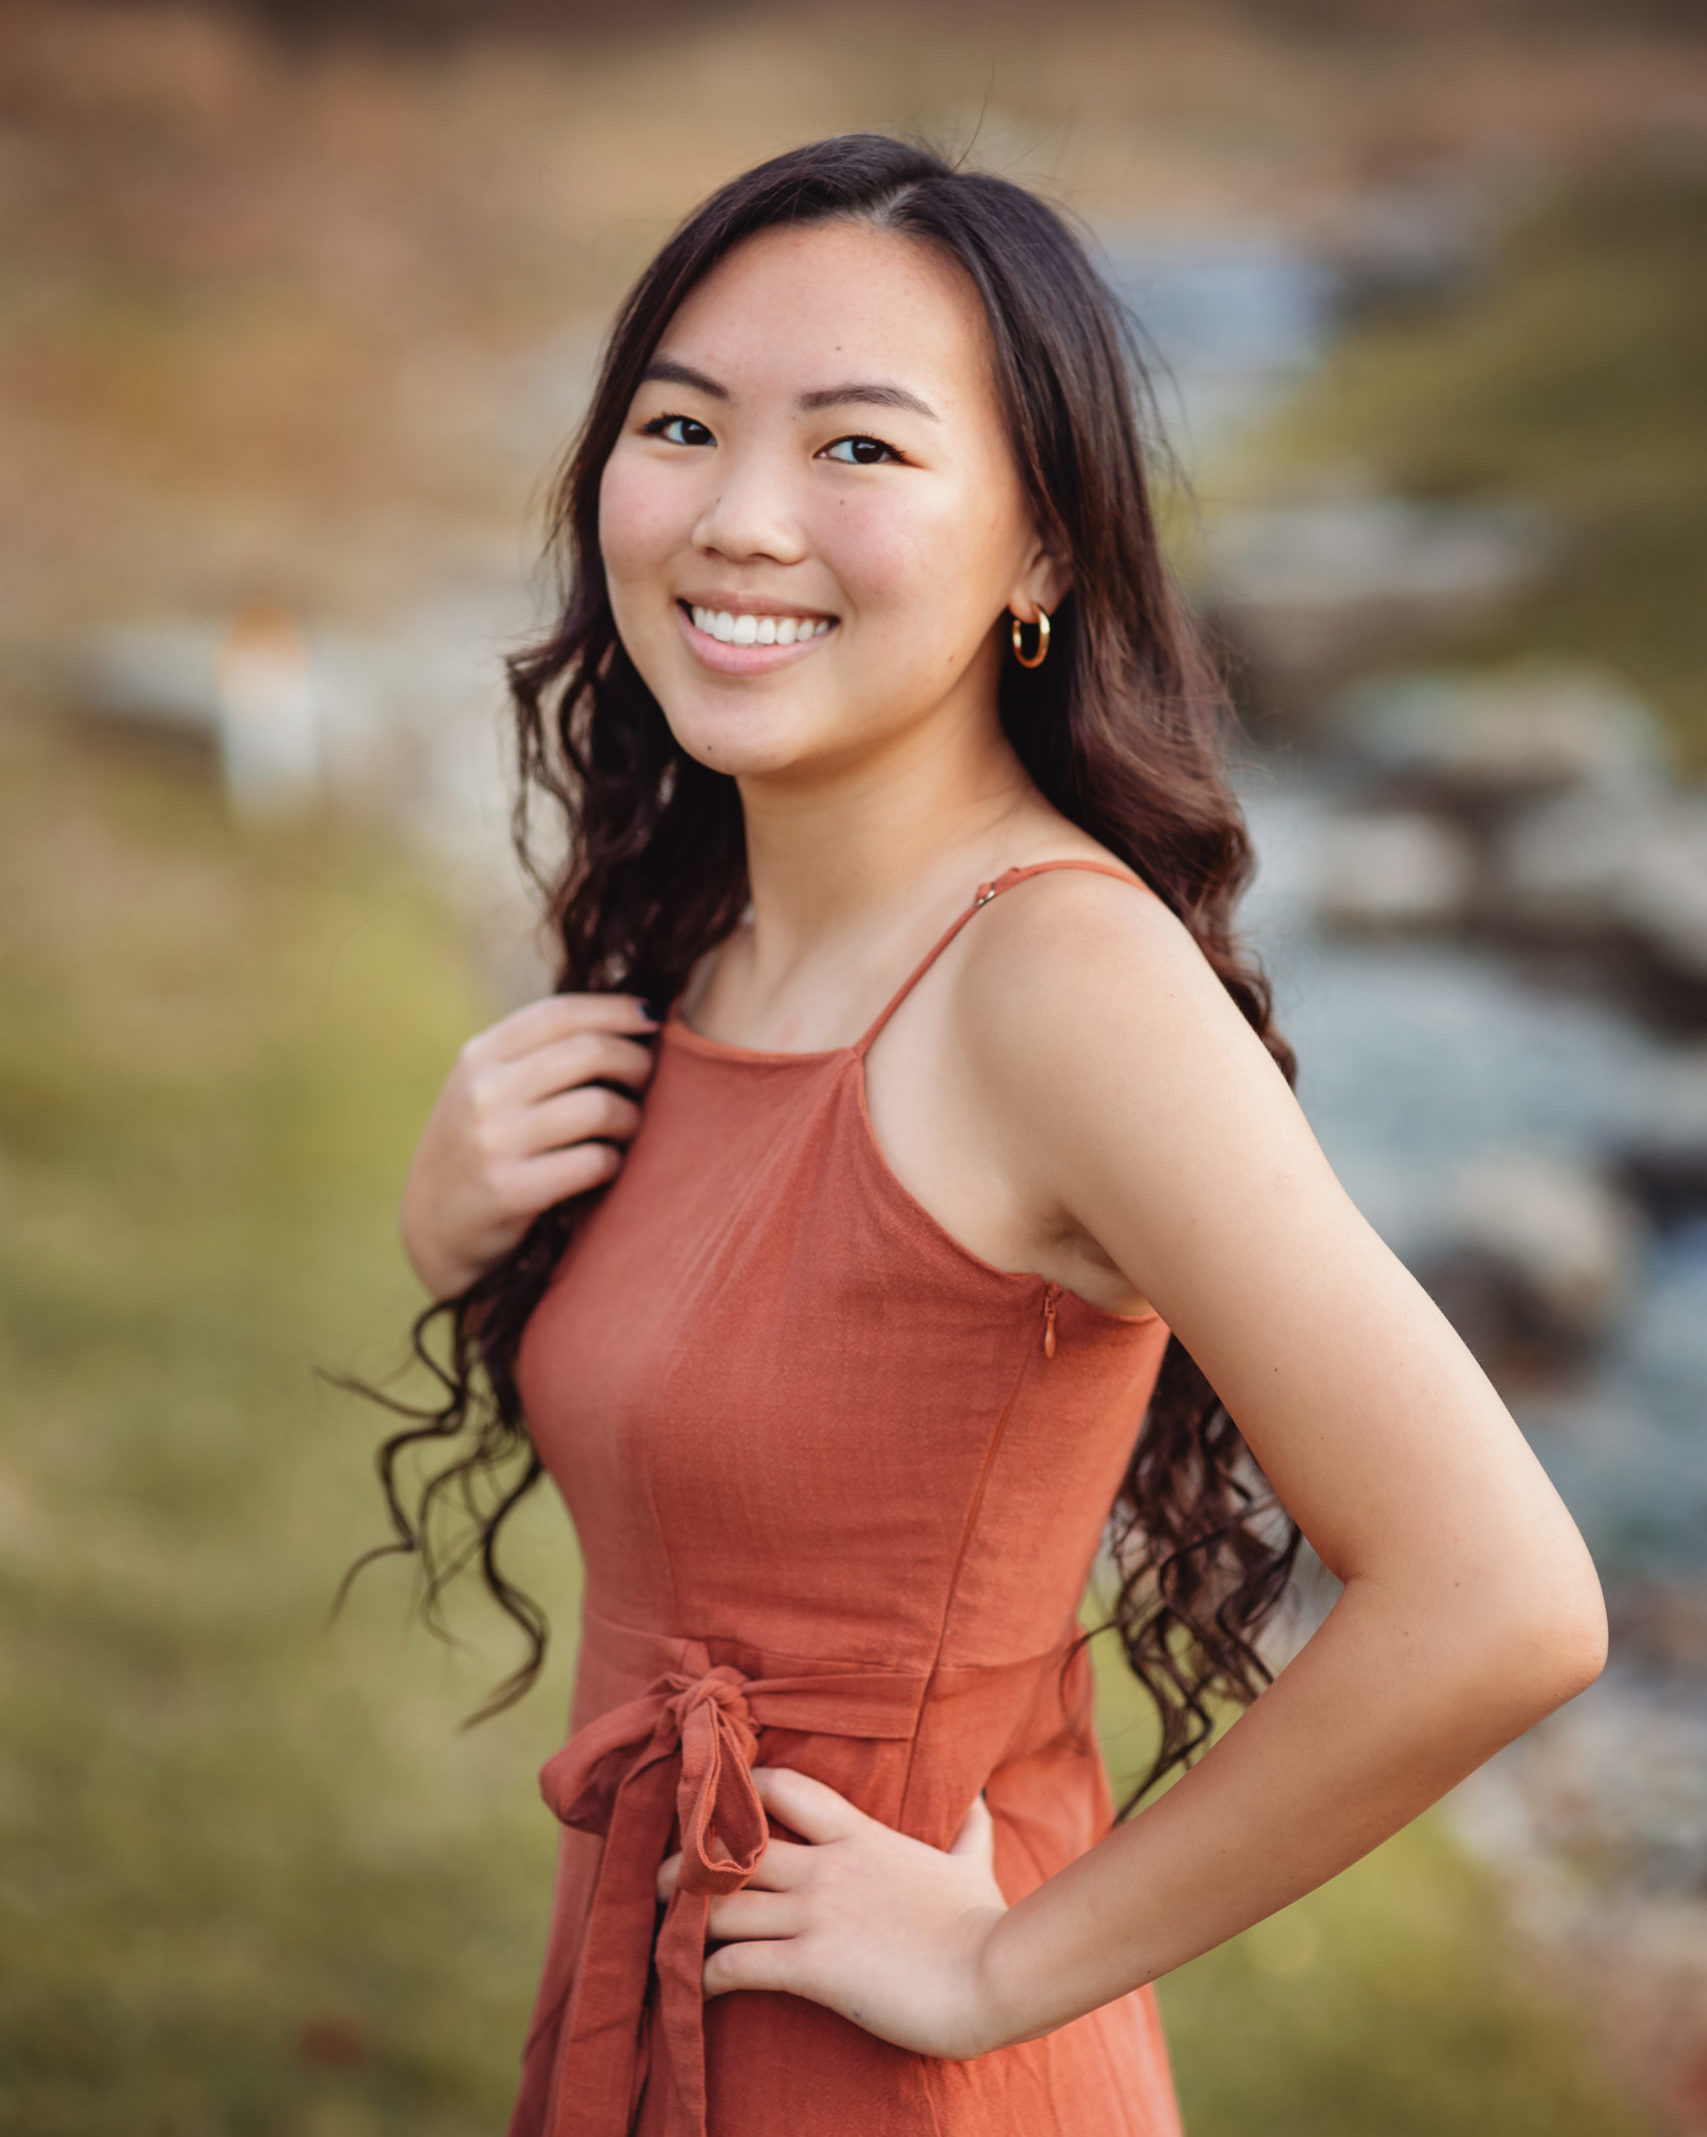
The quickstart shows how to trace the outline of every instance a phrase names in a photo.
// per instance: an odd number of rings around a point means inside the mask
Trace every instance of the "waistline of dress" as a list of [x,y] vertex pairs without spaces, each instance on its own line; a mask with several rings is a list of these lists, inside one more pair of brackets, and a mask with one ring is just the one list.
[[697,1674],[722,1667],[739,1673],[755,1724],[811,1733],[901,1741],[915,1734],[926,1703],[972,1694],[996,1695],[1038,1683],[1049,1666],[1059,1666],[1083,1630],[1075,1619],[1067,1620],[1058,1638],[1046,1647],[1009,1658],[950,1662],[937,1655],[917,1662],[891,1665],[867,1657],[808,1654],[709,1629],[686,1633],[631,1625],[607,1614],[589,1600],[582,1605],[578,1670],[598,1674],[619,1697],[673,1673]]
[[[551,2125],[555,2137],[625,2137],[653,2064],[665,2097],[662,2125],[669,2137],[706,2137],[702,1981],[707,1913],[712,1896],[741,1889],[754,1872],[770,1837],[752,1774],[764,1727],[836,1737],[902,1741],[915,1736],[926,1705],[966,1697],[1002,1709],[1016,1692],[1033,1697],[1045,1666],[1065,1658],[1069,1638],[1040,1653],[989,1665],[882,1667],[857,1660],[821,1661],[713,1635],[694,1637],[630,1627],[584,1606],[581,1651],[617,1696],[574,1732],[540,1772],[541,1793],[562,1823],[605,1838],[575,1988],[559,2040]],[[656,1921],[655,1878],[675,1828],[682,1871],[661,1923]],[[648,1979],[654,1965],[659,1979],[658,2042],[647,2022]]]

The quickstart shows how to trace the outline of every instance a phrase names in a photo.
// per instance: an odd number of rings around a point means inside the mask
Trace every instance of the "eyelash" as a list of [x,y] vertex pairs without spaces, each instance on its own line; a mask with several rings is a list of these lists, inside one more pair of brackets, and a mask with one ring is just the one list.
[[[682,424],[712,435],[706,425],[691,417],[667,414],[652,418],[641,427],[644,435],[662,436],[671,425]],[[845,443],[878,445],[890,460],[899,462],[902,456],[892,446],[870,434],[847,434],[831,441],[831,447],[823,448],[827,454],[833,446]],[[861,466],[882,465],[883,461],[861,460],[842,460],[838,464]],[[671,439],[666,442],[686,445],[686,440]]]

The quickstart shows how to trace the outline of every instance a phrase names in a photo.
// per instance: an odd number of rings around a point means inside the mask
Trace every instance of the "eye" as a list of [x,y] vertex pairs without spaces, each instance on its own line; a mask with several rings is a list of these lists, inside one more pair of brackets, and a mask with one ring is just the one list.
[[840,460],[842,464],[863,465],[881,464],[884,459],[899,460],[901,456],[881,439],[867,435],[853,435],[836,440],[824,450],[824,456]]
[[642,426],[643,434],[663,437],[672,444],[697,447],[714,442],[711,432],[705,425],[690,417],[679,415],[661,415],[650,420]]

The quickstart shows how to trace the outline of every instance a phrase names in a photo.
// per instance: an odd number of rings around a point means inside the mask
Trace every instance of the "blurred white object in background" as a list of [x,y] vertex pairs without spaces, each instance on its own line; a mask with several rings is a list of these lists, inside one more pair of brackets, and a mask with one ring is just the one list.
[[324,796],[324,745],[315,676],[301,624],[282,604],[256,601],[239,613],[220,649],[216,665],[217,727],[221,766],[228,797],[239,816],[276,820],[317,804]]
[[[108,626],[71,647],[60,694],[69,711],[180,748],[189,741],[207,776],[219,778],[234,816],[257,827],[322,811],[399,833],[421,853],[476,940],[477,952],[504,1000],[517,1005],[551,986],[552,952],[537,934],[537,905],[518,868],[509,833],[515,733],[502,662],[538,625],[527,589],[502,581],[448,590],[366,632],[304,624],[278,602],[255,603],[232,620],[187,619]],[[562,827],[543,809],[532,829],[547,867],[561,848]]]

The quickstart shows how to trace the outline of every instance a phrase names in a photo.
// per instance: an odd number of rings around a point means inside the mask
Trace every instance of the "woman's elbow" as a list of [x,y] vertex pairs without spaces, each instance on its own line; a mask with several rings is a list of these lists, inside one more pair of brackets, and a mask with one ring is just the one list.
[[1598,1578],[1591,1569],[1579,1602],[1577,1617],[1572,1627],[1569,1660],[1576,1673],[1570,1690],[1565,1696],[1570,1697],[1592,1684],[1604,1670],[1609,1654],[1609,1623],[1604,1595]]
[[1584,1551],[1581,1567],[1534,1583],[1526,1595],[1512,1598],[1495,1647],[1495,1674],[1506,1697],[1531,1713],[1525,1728],[1587,1689],[1601,1675],[1608,1657],[1608,1618],[1601,1584]]

